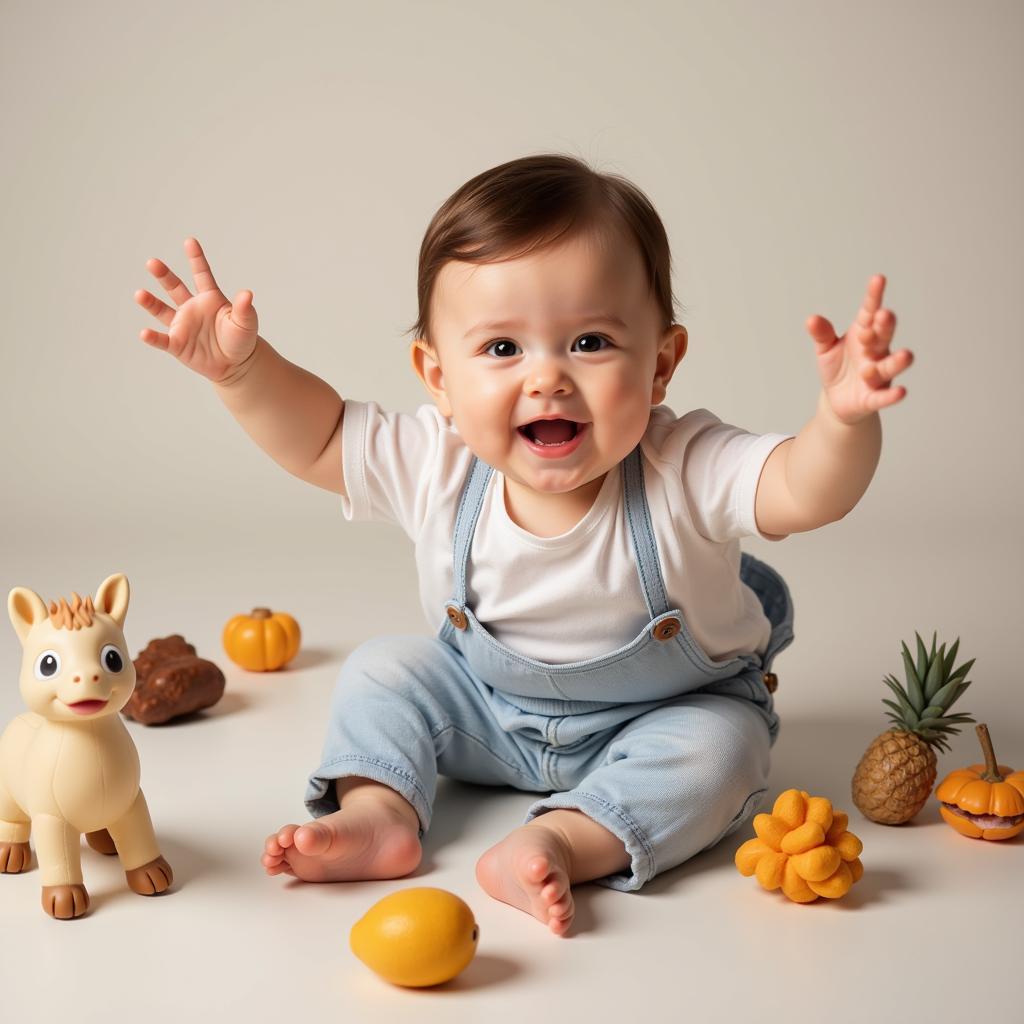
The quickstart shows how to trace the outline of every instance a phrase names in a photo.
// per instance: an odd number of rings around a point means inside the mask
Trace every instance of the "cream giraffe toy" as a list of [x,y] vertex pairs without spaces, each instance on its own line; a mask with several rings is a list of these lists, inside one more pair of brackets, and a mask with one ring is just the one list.
[[164,892],[172,883],[172,870],[160,854],[140,783],[140,766],[136,747],[119,714],[133,692],[136,677],[122,630],[129,602],[129,583],[123,574],[107,577],[93,598],[83,601],[73,592],[70,606],[64,599],[47,607],[37,593],[21,586],[10,591],[8,613],[24,649],[19,688],[29,712],[14,718],[0,738],[0,873],[17,873],[29,867],[29,832],[34,835],[41,876],[43,908],[53,917],[67,919],[83,916],[90,904],[81,869],[81,834],[99,852],[119,855],[130,889],[145,896]]

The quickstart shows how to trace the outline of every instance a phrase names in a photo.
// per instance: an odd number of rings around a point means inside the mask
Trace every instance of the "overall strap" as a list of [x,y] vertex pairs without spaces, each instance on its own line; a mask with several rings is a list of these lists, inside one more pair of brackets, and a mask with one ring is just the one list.
[[[663,579],[645,491],[641,448],[639,444],[622,463],[624,503],[638,573],[646,604],[652,619],[670,610]],[[461,608],[466,603],[466,569],[470,548],[488,482],[494,468],[474,456],[460,499],[456,517],[453,541],[453,565],[454,599]]]
[[488,481],[494,469],[474,455],[461,495],[456,517],[453,541],[453,564],[454,600],[460,608],[464,607],[466,599],[466,568],[475,527],[482,505]]
[[670,610],[662,574],[645,491],[641,446],[639,443],[622,464],[624,504],[642,590],[652,619]]

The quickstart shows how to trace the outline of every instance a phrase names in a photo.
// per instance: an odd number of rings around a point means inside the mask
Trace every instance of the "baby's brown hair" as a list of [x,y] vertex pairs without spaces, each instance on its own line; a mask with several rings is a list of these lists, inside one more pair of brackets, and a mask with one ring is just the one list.
[[499,262],[528,254],[580,231],[617,229],[636,240],[665,329],[677,320],[671,284],[671,257],[667,234],[653,204],[637,186],[619,174],[597,172],[577,157],[560,154],[539,154],[519,158],[488,169],[466,182],[441,205],[429,224],[421,244],[418,269],[418,319],[406,333],[434,344],[431,334],[430,304],[438,272],[450,260],[478,263]]

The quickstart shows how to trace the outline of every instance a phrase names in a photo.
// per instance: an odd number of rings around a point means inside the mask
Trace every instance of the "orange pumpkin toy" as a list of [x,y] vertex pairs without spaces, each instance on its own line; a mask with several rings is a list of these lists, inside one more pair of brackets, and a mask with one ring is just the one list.
[[964,836],[989,840],[1008,839],[1024,831],[1024,772],[1016,772],[1010,767],[998,765],[986,724],[980,724],[975,727],[987,762],[954,771],[947,776],[936,790],[935,795],[941,803],[940,812],[945,821]]
[[222,639],[224,649],[233,662],[250,671],[271,671],[281,668],[291,660],[299,650],[301,635],[300,627],[294,618],[287,614],[260,607],[254,609],[250,615],[237,615],[230,619],[224,629]]

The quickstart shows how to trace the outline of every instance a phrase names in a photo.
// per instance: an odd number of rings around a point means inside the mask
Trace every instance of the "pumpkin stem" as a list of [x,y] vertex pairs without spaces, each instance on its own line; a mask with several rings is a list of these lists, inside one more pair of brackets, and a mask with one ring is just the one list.
[[985,755],[986,763],[986,771],[981,775],[981,779],[988,782],[1004,782],[1004,776],[1000,774],[998,764],[986,724],[977,724],[976,730]]
[[268,619],[272,617],[272,611],[268,608],[262,607],[258,607],[253,609],[251,617],[257,619]]

